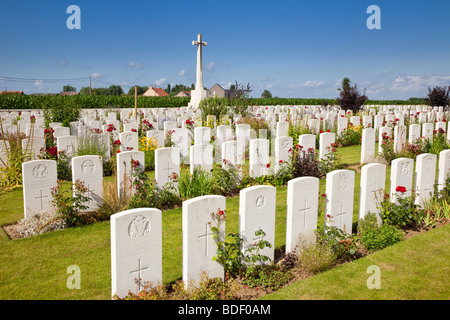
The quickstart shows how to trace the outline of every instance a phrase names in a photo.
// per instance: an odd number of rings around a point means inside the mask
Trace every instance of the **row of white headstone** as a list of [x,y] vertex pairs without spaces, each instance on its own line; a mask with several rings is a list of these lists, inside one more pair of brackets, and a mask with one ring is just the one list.
[[[112,294],[123,298],[129,292],[138,293],[147,281],[154,284],[162,283],[162,211],[154,208],[141,208],[124,211],[111,216],[111,254]],[[217,261],[213,261],[217,247],[210,227],[214,222],[211,214],[221,211],[226,212],[226,198],[218,195],[207,195],[184,201],[182,208],[182,228],[183,250],[182,279],[187,287],[198,285],[204,272],[210,277],[224,278],[224,269]],[[276,188],[272,186],[263,185],[249,187],[240,191],[239,200],[239,233],[243,240],[242,252],[261,238],[255,237],[255,231],[262,230],[266,235],[265,240],[272,244],[272,248],[264,248],[261,253],[273,260],[274,256],[276,201]],[[319,192],[319,179],[314,177],[301,177],[289,181],[287,190],[286,251],[291,252],[301,239],[306,243],[313,241],[318,222]],[[326,174],[325,224],[334,226],[348,233],[352,233],[355,182],[355,172],[350,170],[337,170]],[[362,219],[369,212],[379,213],[377,193],[383,197],[386,183],[386,165],[374,163],[362,167],[360,185],[360,202],[358,219]],[[422,154],[417,157],[415,169],[415,190],[419,195],[416,200],[420,205],[433,194],[435,180],[437,155],[432,154]],[[398,197],[404,197],[410,195],[412,191],[414,160],[402,158],[392,161],[390,184],[391,201],[398,201]],[[450,149],[440,153],[438,180],[441,188],[450,170]],[[218,226],[221,239],[225,236],[225,222]],[[403,194],[395,191],[398,186],[404,186],[408,191]]]

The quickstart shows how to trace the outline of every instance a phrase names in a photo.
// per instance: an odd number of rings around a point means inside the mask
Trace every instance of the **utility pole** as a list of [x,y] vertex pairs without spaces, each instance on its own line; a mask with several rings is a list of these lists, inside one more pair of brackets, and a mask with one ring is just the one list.
[[91,76],[89,77],[90,81],[90,88],[89,86],[90,90],[90,95],[92,95],[91,81]]

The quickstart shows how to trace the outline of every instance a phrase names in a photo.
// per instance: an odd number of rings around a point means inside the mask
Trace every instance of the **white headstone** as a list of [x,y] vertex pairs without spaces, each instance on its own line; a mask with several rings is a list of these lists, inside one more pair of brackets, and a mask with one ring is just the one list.
[[440,191],[445,187],[446,181],[450,174],[450,149],[442,150],[439,154],[439,158],[438,177],[438,191]]
[[387,126],[383,127],[382,126],[379,130],[378,149],[378,153],[381,154],[383,153],[383,145],[384,135],[386,138],[386,142],[387,144],[387,139],[388,137],[392,138],[393,136],[393,132],[391,127]]
[[361,157],[360,162],[363,164],[367,163],[374,162],[375,158],[375,138],[376,130],[372,128],[366,128],[362,130],[361,149]]
[[278,121],[276,125],[276,137],[288,136],[289,126],[289,122],[285,121]]
[[310,150],[315,153],[316,145],[316,135],[312,134],[303,134],[299,136],[299,145],[302,146],[302,152],[307,153],[308,153],[308,150]]
[[301,177],[293,179],[288,182],[287,199],[286,235],[286,252],[290,252],[294,250],[296,246],[300,244],[299,241],[305,241],[307,244],[315,240],[315,234],[314,232],[317,228],[318,213],[319,179],[315,177]]
[[[135,175],[137,172],[137,170],[145,170],[145,156],[143,152],[139,151],[125,151],[117,154],[117,179],[118,195],[120,199],[125,193],[131,195],[135,193],[136,188],[132,185],[136,179]],[[137,166],[133,165],[133,161],[138,161]]]
[[394,153],[398,153],[402,151],[404,148],[406,144],[407,139],[406,134],[407,136],[406,130],[406,126],[399,124],[394,127]]
[[326,223],[330,226],[334,226],[349,234],[353,233],[352,232],[353,210],[355,171],[343,169],[341,170],[337,170],[327,173],[326,178],[326,190],[327,202],[325,208],[325,216],[327,220]]
[[268,164],[270,164],[269,151],[270,153],[270,143],[268,139],[250,139],[249,160],[249,175],[252,177],[257,177],[269,174],[268,173]]
[[340,115],[337,118],[337,134],[339,135],[347,129],[348,125],[348,118],[344,116]]
[[24,204],[24,214],[25,218],[44,213],[55,211],[55,209],[52,203],[52,188],[57,187],[57,166],[55,160],[35,160],[23,163],[22,164],[23,194]]
[[210,144],[201,144],[199,145],[194,145],[190,146],[190,173],[193,174],[195,168],[196,168],[209,173],[213,168],[213,146]]
[[324,132],[319,135],[319,160],[323,160],[326,156],[327,154],[331,153],[331,148],[332,150],[331,144],[335,144],[335,133],[329,132]]
[[180,152],[178,148],[168,147],[157,149],[155,151],[155,180],[156,186],[160,189],[164,187],[170,182],[172,182],[174,187],[177,187],[178,184],[171,178],[175,177],[179,178],[180,174]]
[[136,294],[143,290],[146,282],[151,282],[154,286],[162,282],[162,217],[161,210],[150,208],[139,208],[125,211],[111,215],[110,219],[111,223],[110,227],[111,237],[111,266],[112,288],[112,296],[116,295],[120,298],[126,297],[129,292]]
[[352,116],[350,119],[350,123],[354,126],[356,127],[360,125],[361,123],[361,118],[358,116]]
[[433,139],[434,128],[434,124],[432,123],[423,123],[422,126],[422,136],[425,140],[429,140],[432,141]]
[[103,165],[101,156],[91,155],[87,155],[83,156],[75,157],[71,158],[72,166],[72,183],[75,183],[79,179],[87,189],[85,196],[91,198],[88,202],[83,204],[89,207],[84,211],[93,211],[99,208],[103,200]]
[[139,147],[139,141],[138,132],[128,131],[123,131],[125,132],[121,132],[119,136],[120,138],[121,143],[120,148],[121,152],[132,151],[138,151]]
[[211,128],[209,127],[195,127],[194,130],[194,141],[195,145],[209,144],[209,143],[211,139]]
[[45,153],[45,139],[43,138],[34,138],[32,139],[28,138],[24,138],[26,139],[22,139],[22,150],[28,154],[32,160],[37,160],[41,154]]
[[242,250],[244,254],[247,249],[251,247],[262,239],[255,236],[255,231],[262,230],[266,235],[264,239],[270,243],[272,247],[261,250],[261,254],[269,257],[273,262],[274,256],[275,226],[276,196],[276,187],[264,185],[262,186],[254,186],[246,188],[240,191],[239,204],[239,228],[241,236],[243,240]]
[[[397,158],[392,161],[391,164],[390,189],[390,194],[389,194],[391,202],[399,204],[397,198],[399,195],[405,197],[411,196],[412,192],[413,182],[414,164],[414,160],[409,158]],[[404,194],[396,192],[397,187],[405,187],[407,191]]]
[[[194,198],[183,202],[182,207],[182,222],[183,256],[182,277],[186,286],[197,286],[202,276],[202,272],[206,272],[209,278],[219,277],[223,279],[224,275],[224,267],[212,258],[216,255],[217,245],[213,239],[213,235],[211,228],[213,221],[211,214],[226,210],[226,198],[218,195],[209,195]],[[225,233],[225,221],[219,226],[220,232],[220,236],[222,241]]]
[[279,137],[275,138],[275,172],[278,172],[279,168],[284,165],[290,161],[290,157],[292,153],[293,143],[293,137],[282,136],[284,137]]
[[424,201],[430,199],[434,194],[434,187],[436,174],[436,170],[437,154],[425,153],[426,154],[421,154],[416,157],[415,184],[416,195],[415,203],[423,208]]
[[417,144],[417,140],[421,138],[421,125],[419,124],[411,124],[409,127],[409,132],[408,143],[412,145],[416,145]]
[[70,136],[70,127],[64,127],[58,126],[60,127],[54,127],[53,130],[54,130],[53,134],[54,138],[57,138],[63,136]]
[[173,132],[171,137],[173,144],[174,142],[174,147],[178,148],[180,152],[181,160],[186,163],[190,162],[189,161],[189,147],[191,144],[191,136],[189,132],[189,129],[183,128],[175,128],[177,129],[173,129]]
[[237,158],[237,141],[227,141],[222,143],[221,151],[222,155],[222,167],[225,169],[231,166],[231,167],[235,167],[238,165]]
[[164,131],[155,129],[156,130],[148,130],[146,133],[147,140],[148,139],[152,139],[152,140],[154,143],[156,148],[160,148],[164,147],[164,142],[165,144],[164,137]]
[[58,152],[65,152],[66,156],[70,164],[70,159],[76,154],[78,146],[78,138],[79,137],[67,135],[69,136],[61,136],[57,138],[57,146]]
[[367,213],[371,212],[377,214],[378,222],[381,223],[381,217],[379,216],[380,210],[378,207],[383,199],[385,193],[386,171],[386,165],[377,163],[373,163],[365,165],[361,168],[360,190],[359,219],[363,219]]

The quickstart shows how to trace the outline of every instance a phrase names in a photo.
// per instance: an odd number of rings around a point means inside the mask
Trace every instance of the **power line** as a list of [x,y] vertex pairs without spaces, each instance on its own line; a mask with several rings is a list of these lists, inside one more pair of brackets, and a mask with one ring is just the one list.
[[16,77],[0,76],[0,81],[11,82],[19,82],[30,83],[30,82],[34,83],[39,82],[39,84],[57,83],[78,82],[85,82],[90,81],[95,82],[99,84],[106,85],[110,85],[108,86],[115,85],[125,87],[132,87],[132,85],[120,85],[102,80],[93,78],[90,76],[86,77],[72,78],[58,78],[54,79],[32,78],[24,78]]
[[89,77],[76,78],[56,79],[50,79],[24,78],[12,77],[0,76],[0,80],[10,82],[34,82],[38,81],[41,83],[52,83],[69,82],[84,81],[88,81]]

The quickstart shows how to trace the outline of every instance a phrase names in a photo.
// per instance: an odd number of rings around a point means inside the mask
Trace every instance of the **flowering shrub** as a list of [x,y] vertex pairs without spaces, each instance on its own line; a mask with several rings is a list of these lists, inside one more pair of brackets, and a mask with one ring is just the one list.
[[181,198],[177,195],[177,191],[174,185],[178,178],[175,173],[171,176],[168,184],[160,189],[157,189],[155,185],[150,180],[144,169],[139,168],[139,162],[136,160],[132,160],[131,165],[133,169],[133,186],[135,191],[130,200],[128,207],[129,209],[134,208],[148,207],[164,209],[173,207],[173,206],[181,204]]
[[419,205],[415,204],[415,193],[410,196],[405,196],[406,188],[403,186],[397,186],[396,191],[398,204],[391,202],[387,193],[385,195],[380,204],[381,213],[380,213],[383,223],[394,226],[401,229],[410,228],[417,228],[421,226],[425,213],[425,212]]
[[153,170],[155,166],[155,152],[157,145],[156,141],[152,138],[143,137],[138,140],[140,144],[139,149],[140,151],[144,152],[145,160],[145,170],[148,171]]
[[342,147],[348,146],[357,145],[361,144],[363,125],[361,124],[357,126],[356,126],[351,123],[349,123],[347,128],[345,129],[337,136],[336,143],[337,146]]

